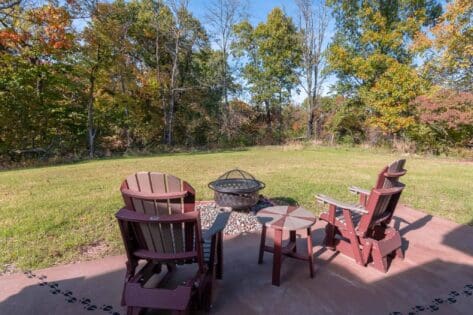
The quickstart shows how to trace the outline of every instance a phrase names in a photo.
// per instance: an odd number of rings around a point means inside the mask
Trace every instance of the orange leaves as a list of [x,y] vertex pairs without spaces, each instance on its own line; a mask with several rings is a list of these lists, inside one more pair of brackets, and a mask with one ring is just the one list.
[[65,9],[49,5],[29,11],[31,21],[34,23],[32,27],[31,31],[39,42],[42,45],[46,52],[50,53],[57,50],[69,49],[72,45],[72,37],[70,31],[71,20],[69,14]]
[[6,48],[12,53],[26,55],[30,55],[33,53],[37,57],[41,56],[62,54],[73,46],[73,35],[71,27],[71,19],[68,12],[64,8],[48,5],[39,7],[29,9],[17,14],[17,15],[9,28],[0,29],[0,46]]
[[14,30],[8,29],[3,29],[1,30],[0,31],[0,46],[4,46],[3,47],[16,49],[23,42],[26,40],[26,34],[22,33],[15,32]]

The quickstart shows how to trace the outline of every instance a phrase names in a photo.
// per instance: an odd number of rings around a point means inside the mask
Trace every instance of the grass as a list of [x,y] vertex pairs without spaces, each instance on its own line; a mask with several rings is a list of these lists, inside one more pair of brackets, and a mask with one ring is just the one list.
[[[97,247],[100,255],[114,254],[123,252],[116,222],[113,215],[122,204],[119,188],[121,181],[129,174],[142,170],[167,172],[188,180],[196,189],[200,200],[212,199],[212,193],[207,187],[207,183],[231,168],[238,167],[251,173],[266,183],[265,196],[292,198],[305,207],[318,213],[322,210],[312,197],[317,193],[324,193],[348,201],[356,198],[345,190],[349,184],[369,188],[374,182],[380,168],[399,156],[385,152],[359,148],[297,147],[265,147],[239,151],[208,153],[181,153],[147,157],[98,160],[69,165],[18,170],[0,172],[0,270],[8,264],[20,269],[39,268],[89,258],[90,248]],[[466,224],[473,224],[473,164],[454,160],[424,157],[408,157],[407,165],[408,173],[403,179],[407,186],[401,201],[431,214]]]

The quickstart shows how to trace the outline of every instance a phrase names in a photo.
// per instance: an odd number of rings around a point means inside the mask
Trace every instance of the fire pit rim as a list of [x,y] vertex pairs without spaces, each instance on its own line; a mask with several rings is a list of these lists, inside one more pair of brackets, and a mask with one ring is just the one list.
[[[261,190],[265,188],[265,183],[261,181],[256,179],[253,175],[245,171],[236,168],[226,172],[217,179],[209,183],[208,187],[213,190],[220,193],[235,194],[253,193],[257,191]],[[220,185],[224,183],[233,183],[237,186],[242,183],[244,183],[251,187],[221,187]],[[239,173],[241,176],[241,178],[229,177],[232,173]]]
[[[229,206],[236,209],[241,208],[245,208],[253,206],[257,201],[259,195],[258,191],[265,188],[265,184],[261,181],[256,179],[253,175],[245,171],[236,168],[221,175],[218,179],[213,181],[208,184],[208,187],[215,192],[215,199],[218,204],[222,206]],[[231,176],[236,173],[239,177]]]

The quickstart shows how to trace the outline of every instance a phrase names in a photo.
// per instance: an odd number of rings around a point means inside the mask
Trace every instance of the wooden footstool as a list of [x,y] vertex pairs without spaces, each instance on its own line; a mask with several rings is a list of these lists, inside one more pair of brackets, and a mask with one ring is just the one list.
[[[260,243],[258,264],[262,264],[264,251],[273,253],[273,261],[272,284],[278,286],[280,285],[280,274],[282,255],[297,259],[309,261],[310,275],[312,279],[314,273],[313,268],[311,226],[316,222],[316,218],[312,213],[301,207],[295,206],[274,206],[259,210],[256,216],[258,220],[262,225],[261,243]],[[307,233],[307,246],[308,254],[307,256],[297,253],[296,240],[296,231],[305,229]],[[265,244],[267,227],[274,230],[274,247],[266,246]],[[283,231],[289,231],[289,243],[282,249],[282,241]]]

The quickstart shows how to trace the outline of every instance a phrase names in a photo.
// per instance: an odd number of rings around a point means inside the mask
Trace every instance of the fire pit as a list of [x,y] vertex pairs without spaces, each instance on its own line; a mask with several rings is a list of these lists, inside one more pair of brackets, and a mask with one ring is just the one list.
[[256,179],[249,173],[238,169],[234,169],[227,172],[208,185],[210,189],[214,190],[214,199],[219,206],[226,207],[230,207],[234,209],[245,209],[253,206],[259,201],[259,190],[266,188],[264,183]]

